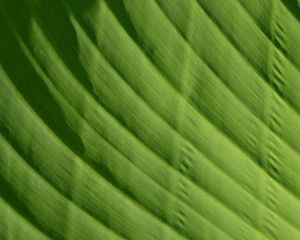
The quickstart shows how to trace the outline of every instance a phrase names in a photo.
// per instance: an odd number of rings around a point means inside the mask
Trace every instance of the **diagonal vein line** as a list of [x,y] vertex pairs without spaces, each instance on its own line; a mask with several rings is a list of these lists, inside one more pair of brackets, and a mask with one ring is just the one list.
[[[15,218],[21,219],[22,223],[21,221],[20,224],[24,225],[30,229],[30,231],[35,232],[36,232],[42,236],[43,236],[43,239],[47,239],[51,240],[52,239],[48,234],[43,231],[30,221],[26,218],[18,211],[11,206],[7,201],[0,196],[0,208],[5,208],[5,210],[12,211],[15,216]],[[0,142],[2,138],[2,134],[0,134]],[[2,221],[4,216],[1,216],[2,220],[0,220],[0,222]]]
[[[100,135],[101,138],[103,138],[99,132],[99,130],[90,125],[81,113],[78,113],[81,119],[88,124],[97,135]],[[114,146],[113,147],[112,143],[105,140],[111,147],[123,157],[130,162],[132,162],[127,157]],[[139,169],[144,173],[150,178],[158,184],[169,192],[169,190],[164,187],[160,185],[160,183],[156,181],[150,176],[146,173],[142,171],[138,166],[137,168]],[[68,103],[68,105],[77,112],[69,101],[60,93],[59,93],[61,97],[65,99]],[[81,85],[80,84],[76,78],[72,76],[74,81],[74,84],[79,85]],[[94,100],[92,95],[86,90],[83,89],[83,91],[87,92],[90,96],[90,98]],[[223,202],[219,202],[223,205],[222,206],[231,211]],[[129,132],[131,135],[132,133],[124,128],[126,127],[120,123],[122,128]],[[174,171],[174,169],[169,165],[166,166],[172,171]],[[208,219],[203,216],[203,218],[206,220],[204,221],[210,222]],[[196,187],[200,189],[199,185],[193,183]],[[171,194],[177,199],[179,198],[172,193]],[[39,69],[39,71],[42,75],[43,70]],[[183,176],[178,170],[176,170],[179,174]],[[43,76],[43,79],[47,78],[49,77]],[[99,106],[100,104],[95,102],[95,104]],[[163,161],[159,156],[158,158],[162,161]],[[45,81],[50,81],[49,79],[47,80],[43,80]],[[201,214],[197,211],[197,214]],[[158,218],[155,214],[154,216],[157,218]],[[175,227],[173,226],[169,226],[173,228]],[[117,120],[113,117],[116,122]],[[67,70],[70,72],[71,72],[69,69]],[[139,141],[140,141],[140,139],[136,139]],[[56,91],[60,91],[58,90],[56,89]],[[111,116],[111,113],[107,113],[110,114]],[[66,69],[68,68],[66,67],[65,67]],[[150,151],[152,151],[151,148]],[[175,231],[177,230],[175,229],[174,229]]]
[[[92,219],[98,224],[99,224],[105,228],[105,229],[114,233],[115,233],[113,230],[108,228],[104,225],[97,219],[94,217],[80,206],[67,197],[66,197],[64,193],[63,193],[59,190],[46,179],[41,173],[37,172],[37,170],[29,164],[28,163],[28,162],[14,146],[10,142],[7,138],[0,133],[0,139],[2,139],[8,147],[12,150],[15,155],[16,153],[17,158],[20,158],[21,162],[22,160],[23,162],[29,170],[31,172],[32,172],[37,175],[37,179],[38,178],[50,187],[54,192],[58,194],[59,197],[65,201],[65,202],[74,204],[74,205],[78,211],[85,213],[86,215]],[[47,231],[47,235],[50,239],[51,238],[48,232]],[[61,235],[61,233],[56,233],[59,235]]]
[[[216,126],[214,125],[217,131],[227,139],[248,156],[250,155],[241,147],[241,146],[228,136],[224,133]],[[137,47],[145,56],[151,63],[152,61],[149,57],[140,46],[139,46],[132,40]],[[160,77],[165,80],[167,85],[173,90],[174,90],[179,94],[177,90],[160,74]],[[193,106],[190,106],[197,112],[202,116],[209,121],[209,119],[205,116],[202,115],[200,111]],[[257,165],[265,171],[264,168],[263,168],[254,161]],[[107,58],[111,65],[114,66],[114,64],[110,62],[111,61]],[[259,119],[258,120],[266,126],[266,124],[264,123]],[[241,104],[246,105],[238,99],[236,100],[239,100]],[[277,138],[281,139],[284,143],[284,140],[279,137]],[[115,70],[120,74],[118,70],[116,68]],[[250,156],[251,160],[252,159],[254,158]],[[153,62],[154,68],[155,66],[155,64]],[[155,68],[155,70],[159,71],[158,72],[160,71]],[[211,122],[209,123],[213,125]],[[277,134],[275,133],[274,133],[275,135]],[[297,198],[299,198],[298,195]],[[125,29],[124,31],[126,32]],[[131,38],[130,35],[129,37]],[[127,82],[129,81],[124,81]],[[151,109],[153,109],[152,107]],[[155,111],[154,109],[153,111]],[[255,118],[257,118],[256,116]],[[184,137],[183,135],[182,137]],[[184,139],[186,139],[185,137]],[[124,77],[123,78],[124,80]],[[176,129],[175,130],[176,132]]]
[[[295,151],[295,148],[293,147],[283,139],[276,134],[278,133],[276,133],[265,124],[262,120],[258,118],[254,115],[255,118],[265,126],[269,128],[271,132],[272,132],[283,142]],[[245,103],[238,97],[237,97],[235,93],[225,85],[224,85],[237,99],[242,105],[252,113],[253,113]],[[222,81],[218,75],[215,72],[212,68],[211,65],[206,62],[205,63],[206,65],[211,71],[217,79],[221,82],[223,82]],[[177,33],[178,31],[181,36],[181,34],[179,30],[178,30],[176,26],[175,27]],[[184,37],[183,40],[188,44],[189,44]],[[274,92],[272,88],[268,85],[269,88]],[[296,152],[299,156],[300,154],[297,150]],[[200,113],[200,112],[197,108],[196,110]],[[174,24],[169,20],[172,25]],[[195,52],[195,51],[193,52],[199,57]],[[239,145],[238,142],[236,145],[240,146]],[[147,56],[146,52],[145,55],[146,56]],[[226,135],[229,137],[232,137],[230,136]],[[150,61],[152,62],[151,58]],[[153,63],[154,65],[156,64],[154,63]],[[200,59],[203,61],[201,58]],[[141,51],[143,51],[142,49]],[[158,70],[159,72],[159,69]]]
[[[172,22],[167,14],[160,8],[160,9],[166,17],[170,23],[176,31],[182,38],[182,40],[188,44],[195,54],[209,69],[213,74],[236,98],[243,106],[253,114],[256,119],[257,119],[264,125],[268,128],[280,139],[287,145],[295,151],[300,156],[299,150],[298,150],[284,139],[281,137],[273,130],[263,121],[254,114],[253,110],[251,110],[247,104],[230,88],[223,82],[220,75],[218,75],[210,63],[200,57],[200,56],[193,47],[188,40],[183,35],[176,25]],[[287,101],[284,99],[268,84],[267,87],[289,106],[291,110],[295,112],[298,116],[300,116],[298,111]],[[256,70],[248,61],[242,54],[240,54],[246,61],[251,68],[254,69],[260,78],[263,78],[261,74],[258,72]],[[232,41],[228,40],[226,35],[220,30],[229,42],[231,42]],[[214,25],[218,28],[218,24],[217,26],[216,23],[212,21]],[[209,16],[207,12],[203,9],[207,16]],[[235,46],[233,43],[231,45]],[[158,3],[157,5],[160,7]],[[158,0],[153,0],[156,1]]]
[[[45,177],[40,175],[40,173],[37,173],[35,169],[30,165],[28,165],[27,161],[21,156],[17,149],[14,149],[15,152],[18,153],[18,156],[23,159],[26,164],[30,167],[31,171],[34,171],[38,176],[40,178],[44,181],[59,194],[59,196],[65,200],[65,201],[73,203],[76,207],[78,209],[83,212],[96,221],[96,222],[110,231],[116,233],[113,229],[108,228],[105,226],[97,219],[88,212],[85,210],[75,202],[71,201],[73,200],[68,197],[64,195],[66,194],[62,192],[52,185]],[[51,131],[48,127],[39,117],[34,111],[31,107],[26,104],[25,107],[32,115],[36,120],[41,122],[43,128],[44,128],[56,138],[61,144],[63,148],[68,150],[69,152],[70,153],[76,155],[77,159],[80,159],[83,165],[86,166],[86,164],[83,159],[78,156],[67,146],[63,143],[61,141],[52,130]],[[22,102],[26,102],[22,97]],[[5,138],[7,143],[9,143],[9,141]],[[18,92],[16,89],[13,91]],[[10,143],[9,146],[13,147]],[[97,175],[99,176],[98,172]],[[2,81],[4,81],[3,78]]]
[[[297,70],[298,68],[298,72],[300,72],[300,66],[297,65],[299,64],[295,64],[282,50],[283,49],[278,48],[273,42],[269,34],[268,34],[264,31],[261,28],[257,22],[254,18],[249,12],[246,8],[239,0],[235,0],[244,10],[244,12],[248,15],[251,20],[255,25],[265,36],[273,46],[276,49],[282,53],[290,64],[294,66]],[[283,6],[285,9],[291,13],[291,15],[294,15],[290,12],[291,11],[284,6]]]
[[[270,129],[268,125],[259,118],[254,115],[254,117],[265,126],[276,136],[283,142],[288,146],[294,151],[295,151],[297,155],[300,155],[299,151],[293,146],[284,139],[277,134],[274,130]],[[224,84],[224,85],[237,99],[241,104],[253,114],[253,112],[234,92],[230,89]],[[194,48],[193,51],[205,64],[211,71],[218,80],[222,83],[223,83],[223,82],[213,69],[211,65],[209,63],[205,62],[195,53]],[[150,62],[152,62],[154,66],[157,66],[155,62],[151,61],[153,60],[143,51],[145,50],[141,49],[142,52],[144,52],[144,55],[148,58]],[[176,26],[175,27],[174,27],[178,33],[179,32],[180,35],[182,35]],[[183,39],[188,45],[189,43],[189,41],[188,43],[184,37]],[[161,72],[158,67],[158,70],[161,74],[163,76],[162,72]],[[232,136],[227,134],[228,137],[232,138]],[[273,90],[268,84],[267,86],[272,90]],[[276,96],[280,96],[275,92],[273,91],[276,95]],[[170,20],[171,25],[173,25],[173,24]],[[197,107],[197,111],[200,112],[198,109]],[[292,107],[291,110],[294,110]],[[189,98],[188,101],[190,102]]]
[[[200,0],[196,0],[199,5],[203,11],[204,11],[208,18],[209,19],[210,19],[213,24],[219,31],[231,44],[245,61],[246,64],[252,68],[263,81],[267,82],[268,86],[270,87],[272,91],[277,93],[275,89],[271,86],[269,82],[265,81],[265,79],[261,73],[256,68],[248,58],[243,54],[241,49],[237,45],[234,41],[232,41],[230,37],[226,34],[222,28],[213,17],[211,17],[209,13],[206,9],[206,8],[201,5]],[[286,99],[281,96],[282,95],[276,94],[288,105],[300,116],[300,110],[299,110],[292,104]],[[290,60],[285,57],[289,63],[295,67],[298,71],[299,73],[299,68],[294,66],[294,62],[293,64]],[[274,44],[274,43],[270,41],[270,42],[275,49],[280,50]],[[281,49],[280,52],[282,52]],[[284,54],[283,54],[284,56],[286,55]],[[156,1],[158,0],[154,0]]]
[[[300,198],[297,196],[297,194],[296,196],[294,192],[289,191],[286,187],[287,186],[285,186],[278,182],[285,190],[288,190],[288,192],[289,192],[298,199]],[[262,167],[258,165],[262,170],[262,171],[266,172],[265,171]],[[241,148],[240,150],[242,150],[244,152]],[[234,145],[236,145],[235,143]],[[239,147],[238,145],[237,147]],[[247,153],[246,155],[248,155]]]
[[[153,109],[152,110],[153,112]],[[159,116],[159,115],[158,114],[158,116]]]

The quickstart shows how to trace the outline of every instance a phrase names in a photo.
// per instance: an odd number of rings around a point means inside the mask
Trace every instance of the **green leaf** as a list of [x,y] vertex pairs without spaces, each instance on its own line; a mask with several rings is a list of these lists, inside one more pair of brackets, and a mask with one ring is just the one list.
[[300,15],[296,0],[228,0],[224,1],[192,0],[1,0],[0,8],[0,239],[72,239],[105,240],[109,239],[160,240],[190,239],[195,240],[221,239],[299,240],[300,234]]

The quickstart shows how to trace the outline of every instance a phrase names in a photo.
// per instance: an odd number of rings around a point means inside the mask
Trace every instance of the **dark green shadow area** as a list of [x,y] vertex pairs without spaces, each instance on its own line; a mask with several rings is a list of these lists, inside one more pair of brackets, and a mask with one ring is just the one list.
[[300,20],[300,7],[297,1],[298,0],[282,0],[282,1],[284,4],[288,9],[295,17],[299,22]]
[[[3,37],[1,37],[1,42],[0,57],[3,68],[17,89],[22,95],[28,103],[39,116],[54,132],[60,139],[79,156],[83,156],[84,148],[81,140],[77,133],[72,130],[67,124],[62,111],[60,107],[49,91],[46,85],[37,73],[23,52],[16,38],[11,29],[15,28],[25,42],[29,45],[30,41],[28,34],[30,21],[30,14],[26,4],[21,4],[21,0],[16,7],[7,3],[7,11],[10,17],[7,21],[2,17],[1,23],[3,31]],[[59,36],[54,34],[51,43],[56,44],[58,41]],[[57,45],[59,50],[63,55],[63,45],[68,45],[65,43],[62,45]],[[13,10],[17,7],[23,8],[17,15],[12,14],[18,11]],[[70,45],[76,46],[76,37],[74,33],[74,44],[70,38]],[[77,62],[73,67],[74,68],[81,63]],[[67,58],[68,51],[66,51],[64,58]],[[76,57],[72,53],[71,58]],[[78,74],[81,74],[79,69]],[[50,35],[49,31],[46,32]],[[46,25],[44,28],[48,28]]]
[[55,240],[59,240],[63,239],[63,238],[59,236],[53,231],[50,230],[52,229],[47,229],[38,222],[33,214],[28,210],[26,206],[24,206],[23,200],[18,197],[16,193],[12,190],[13,188],[0,174],[0,194],[1,198],[17,212],[21,215],[29,222],[47,236],[51,239]]

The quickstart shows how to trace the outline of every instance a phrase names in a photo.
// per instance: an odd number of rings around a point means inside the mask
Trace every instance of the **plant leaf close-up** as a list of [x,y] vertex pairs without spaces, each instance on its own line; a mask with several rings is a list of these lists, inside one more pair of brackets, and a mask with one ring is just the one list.
[[296,0],[29,0],[0,0],[0,240],[253,240],[300,240],[300,2]]

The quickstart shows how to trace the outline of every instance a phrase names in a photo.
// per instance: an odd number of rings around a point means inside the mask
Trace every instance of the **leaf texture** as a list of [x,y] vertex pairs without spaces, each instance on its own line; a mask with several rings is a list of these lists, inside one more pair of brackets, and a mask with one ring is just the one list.
[[188,239],[195,240],[300,240],[300,9],[296,0],[143,0],[1,0],[0,5],[0,182],[0,239],[29,240],[33,239],[162,240]]

